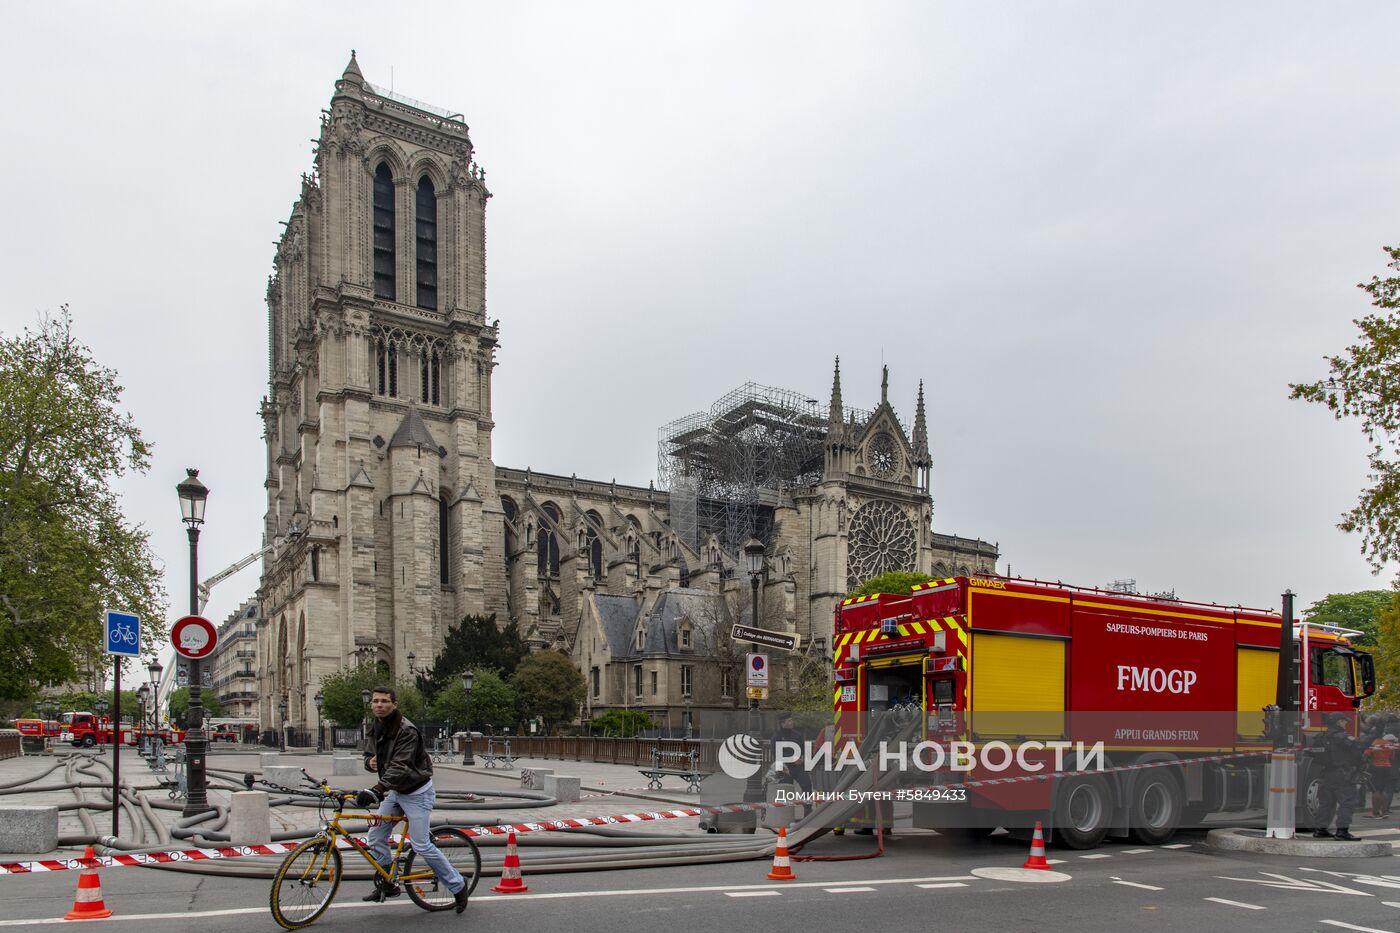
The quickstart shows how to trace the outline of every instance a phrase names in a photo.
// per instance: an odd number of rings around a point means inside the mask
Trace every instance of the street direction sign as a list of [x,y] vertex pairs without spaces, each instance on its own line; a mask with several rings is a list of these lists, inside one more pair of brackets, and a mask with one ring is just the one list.
[[205,658],[212,654],[217,644],[217,631],[211,622],[203,617],[191,615],[178,620],[171,629],[171,638],[175,651],[182,656],[194,660]]
[[790,633],[759,629],[743,625],[735,624],[732,629],[731,636],[736,641],[746,641],[765,647],[788,651],[794,651],[798,649],[800,642],[800,636]]
[[138,657],[140,652],[140,617],[134,614],[109,610],[105,612],[106,654]]
[[761,687],[765,688],[769,686],[769,668],[767,654],[749,653],[747,657],[746,670],[746,687]]

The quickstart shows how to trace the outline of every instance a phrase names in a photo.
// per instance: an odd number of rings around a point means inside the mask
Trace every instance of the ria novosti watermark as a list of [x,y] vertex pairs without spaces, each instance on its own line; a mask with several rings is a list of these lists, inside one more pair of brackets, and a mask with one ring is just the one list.
[[[864,772],[873,768],[881,771],[960,772],[1037,774],[1048,769],[1055,772],[1064,772],[1072,751],[1075,772],[1107,770],[1104,741],[1087,744],[1083,742],[1023,740],[1013,744],[998,739],[978,744],[965,741],[878,742],[873,753],[864,754],[854,744],[846,743],[835,749],[831,744],[777,740],[773,744],[775,770],[793,765],[806,772],[817,771],[839,773],[849,769]],[[722,745],[717,756],[721,769],[732,778],[743,780],[755,775],[761,766],[763,746],[749,735],[731,735]]]

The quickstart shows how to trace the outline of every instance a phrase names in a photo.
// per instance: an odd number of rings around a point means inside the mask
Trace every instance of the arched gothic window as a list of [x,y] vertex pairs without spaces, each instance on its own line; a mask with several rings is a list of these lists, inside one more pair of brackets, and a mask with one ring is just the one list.
[[601,580],[603,576],[603,556],[602,543],[595,528],[602,526],[602,517],[595,511],[590,510],[586,513],[587,527],[585,538],[585,545],[588,555],[591,573],[595,580]]
[[[557,536],[551,526],[541,521],[537,536],[537,561],[539,575],[557,576],[559,572],[559,552]],[[543,513],[557,526],[560,517],[557,507],[552,503],[545,503],[542,508]]]
[[416,259],[417,305],[422,308],[437,309],[437,234],[436,209],[437,201],[434,186],[430,178],[425,176],[420,179],[416,194]]
[[381,161],[375,171],[373,189],[373,255],[375,296],[392,301],[396,300],[395,285],[395,193],[393,180],[388,164]]

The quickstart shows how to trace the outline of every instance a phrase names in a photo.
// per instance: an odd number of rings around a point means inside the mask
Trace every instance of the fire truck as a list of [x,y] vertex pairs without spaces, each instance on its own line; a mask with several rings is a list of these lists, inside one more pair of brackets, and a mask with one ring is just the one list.
[[[978,750],[997,742],[1022,750],[1013,767],[923,774],[923,783],[963,785],[962,804],[913,796],[914,825],[969,835],[1044,820],[1066,848],[1094,848],[1109,834],[1161,845],[1182,825],[1199,823],[1208,814],[1259,812],[1267,806],[1266,755],[1273,745],[1265,708],[1276,701],[1282,620],[1279,613],[1126,594],[984,574],[919,584],[910,595],[881,594],[845,600],[836,610],[834,627],[835,721],[838,739],[860,743],[884,711],[919,714],[918,741],[948,745],[960,741]],[[1376,690],[1372,657],[1354,648],[1343,634],[1305,628],[1302,640],[1294,630],[1295,672],[1307,682],[1305,730],[1321,730],[1327,712],[1352,712]],[[1076,771],[1074,753],[1047,769],[1052,745],[1101,746],[1104,768]],[[1298,797],[1300,826],[1316,806],[1318,774],[1305,754],[1300,761]]]
[[[74,711],[61,714],[59,723],[62,731],[58,735],[60,741],[71,743],[75,747],[91,748],[99,744],[110,745],[113,740],[113,724],[111,718],[84,711]],[[120,730],[122,742],[127,745],[138,745],[144,735],[158,736],[167,744],[183,742],[184,734],[181,730],[165,728],[155,731],[138,726],[125,726]]]

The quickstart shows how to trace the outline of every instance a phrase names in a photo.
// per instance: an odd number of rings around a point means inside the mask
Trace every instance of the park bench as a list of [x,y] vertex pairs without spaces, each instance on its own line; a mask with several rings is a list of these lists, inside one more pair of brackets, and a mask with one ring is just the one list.
[[662,776],[677,776],[687,781],[689,793],[701,793],[700,783],[710,774],[698,770],[699,749],[692,749],[685,751],[677,750],[671,751],[653,747],[651,751],[651,767],[647,769],[639,769],[641,774],[649,778],[648,788],[655,790],[662,789]]

